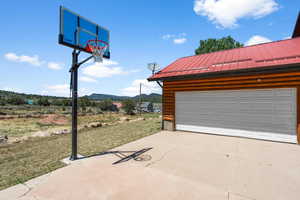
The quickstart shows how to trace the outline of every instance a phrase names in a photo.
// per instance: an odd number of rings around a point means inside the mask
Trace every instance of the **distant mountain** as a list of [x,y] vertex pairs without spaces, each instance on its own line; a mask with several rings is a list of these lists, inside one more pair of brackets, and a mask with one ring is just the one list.
[[[1,97],[6,98],[14,97],[16,96],[21,97],[25,99],[29,99],[33,100],[38,99],[42,97],[46,97],[50,100],[59,99],[68,99],[65,97],[50,96],[40,95],[30,94],[20,93],[8,91],[0,90],[0,99]],[[138,101],[140,97],[139,95],[132,97],[127,96],[123,96],[104,94],[97,94],[95,93],[90,95],[84,96],[92,100],[96,100],[101,101],[106,99],[110,99],[114,101],[121,101],[125,99],[132,99]],[[141,95],[142,101],[146,101],[158,103],[159,102],[161,102],[161,96],[160,94],[152,93],[148,95],[147,94],[143,94]]]
[[[121,101],[125,99],[132,99],[138,101],[140,97],[139,95],[133,97],[125,96],[112,95],[104,94],[94,94],[96,93],[86,96],[86,97],[92,100],[101,100],[110,99],[114,101]],[[148,95],[147,94],[143,94],[141,95],[142,101],[159,102],[161,102],[161,96],[160,94],[152,93]]]
[[65,99],[65,97],[49,96],[43,95],[29,94],[14,92],[10,91],[0,90],[0,97],[8,98],[13,97],[21,97],[27,99],[37,99],[43,97],[47,97],[49,99]]
[[[160,103],[162,102],[161,98],[162,100],[162,95],[156,93],[152,93],[148,95],[146,94],[142,94],[141,97],[142,101],[146,101],[158,103],[158,102]],[[139,100],[140,96],[138,95],[134,97],[131,97],[135,100]]]
[[127,99],[131,97],[125,96],[110,95],[108,94],[98,94],[94,93],[90,95],[85,96],[88,98],[92,100],[101,100],[110,99],[114,101],[117,101]]

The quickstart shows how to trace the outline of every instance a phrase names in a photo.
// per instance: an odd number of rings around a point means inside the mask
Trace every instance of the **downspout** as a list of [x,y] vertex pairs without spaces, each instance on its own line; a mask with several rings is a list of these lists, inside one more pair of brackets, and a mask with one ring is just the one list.
[[161,98],[162,102],[161,111],[162,115],[161,124],[161,129],[164,130],[164,122],[163,118],[164,114],[164,108],[163,110],[164,104],[163,100],[164,102],[164,94],[163,85],[158,81],[155,82],[161,87],[162,91],[162,100]]

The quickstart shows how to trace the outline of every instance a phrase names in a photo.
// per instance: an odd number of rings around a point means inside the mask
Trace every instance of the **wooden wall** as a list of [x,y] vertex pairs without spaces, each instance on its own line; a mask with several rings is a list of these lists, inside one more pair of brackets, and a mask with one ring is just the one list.
[[207,78],[191,80],[164,81],[163,96],[163,120],[174,122],[173,123],[175,129],[175,91],[192,91],[215,90],[224,90],[243,89],[276,88],[293,87],[297,88],[297,99],[297,111],[298,115],[297,118],[298,126],[297,124],[298,136],[298,143],[300,143],[300,72],[287,72],[283,73],[254,75],[239,76],[231,77],[211,78]]

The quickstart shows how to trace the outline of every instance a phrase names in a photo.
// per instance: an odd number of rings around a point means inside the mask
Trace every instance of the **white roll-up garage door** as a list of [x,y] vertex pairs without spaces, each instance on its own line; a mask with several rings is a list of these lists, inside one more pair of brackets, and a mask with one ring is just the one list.
[[238,136],[268,140],[297,143],[296,128],[296,88],[278,88],[276,89],[240,90],[206,91],[180,92],[176,92],[175,98],[176,122],[176,130],[199,132],[233,136]]

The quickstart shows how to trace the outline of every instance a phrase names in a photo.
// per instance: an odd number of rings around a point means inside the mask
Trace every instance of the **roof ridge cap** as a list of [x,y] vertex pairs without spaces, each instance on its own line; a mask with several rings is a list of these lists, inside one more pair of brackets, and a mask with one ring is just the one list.
[[219,52],[229,51],[231,50],[240,49],[252,47],[263,45],[269,44],[271,43],[284,42],[282,41],[293,40],[300,39],[300,37],[296,38],[291,38],[278,40],[269,42],[263,43],[252,45],[240,47],[236,48],[228,49],[212,52],[196,55],[186,56],[178,58],[177,60],[185,58],[194,57],[205,55],[211,54]]

